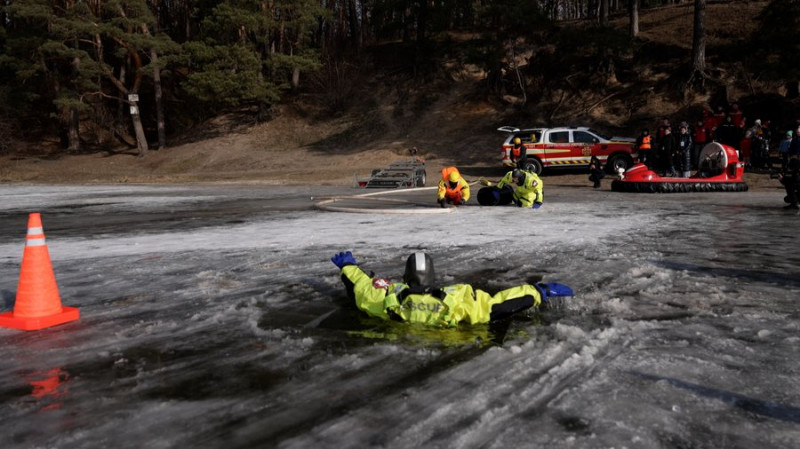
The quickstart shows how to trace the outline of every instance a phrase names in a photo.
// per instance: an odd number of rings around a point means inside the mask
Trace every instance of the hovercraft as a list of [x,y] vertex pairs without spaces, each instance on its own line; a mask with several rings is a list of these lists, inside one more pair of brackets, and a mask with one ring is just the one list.
[[744,165],[740,163],[736,148],[714,142],[706,145],[701,151],[699,157],[699,166],[697,172],[688,178],[678,177],[662,177],[641,163],[635,165],[622,174],[621,178],[613,181],[611,187],[613,191],[626,192],[651,193],[719,192],[740,192],[748,190],[748,186],[742,179],[744,172]]

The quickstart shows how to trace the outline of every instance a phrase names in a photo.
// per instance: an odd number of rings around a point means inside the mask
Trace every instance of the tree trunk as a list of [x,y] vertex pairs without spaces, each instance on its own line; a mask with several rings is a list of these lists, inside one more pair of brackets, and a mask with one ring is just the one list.
[[298,67],[294,67],[292,72],[291,81],[291,86],[293,91],[297,91],[299,89],[300,77],[300,70]]
[[[360,6],[361,21],[360,34],[359,41],[362,47],[366,43],[365,38],[369,36],[367,30],[369,30],[371,26],[370,21],[372,16],[367,12],[367,8],[363,7],[363,3],[361,8]],[[360,46],[359,51],[360,53]]]
[[[80,151],[79,126],[79,118],[77,109],[73,107],[64,106],[60,109],[59,120],[60,125],[59,134],[62,147],[66,148],[68,152]],[[59,80],[56,76],[53,81],[54,83],[54,91],[57,96],[61,89]]]
[[362,38],[358,20],[358,13],[355,0],[348,0],[347,7],[348,5],[348,20],[350,27],[350,33],[352,45],[355,45],[356,51],[360,51],[362,44],[361,38]]
[[428,4],[426,0],[419,1],[416,17],[416,42],[418,45],[426,41],[427,37],[428,25],[428,16],[429,11]]
[[79,117],[77,109],[73,107],[71,107],[68,112],[69,116],[68,137],[68,151],[73,152],[79,151],[81,148],[79,134]]
[[705,31],[705,18],[706,0],[695,0],[693,37],[692,58],[693,76],[697,75],[704,76],[705,68],[706,32]]
[[148,145],[141,121],[138,106],[138,101],[132,100],[130,95],[137,95],[141,83],[142,75],[141,71],[142,65],[141,58],[137,51],[126,42],[114,37],[114,39],[117,43],[128,51],[129,59],[133,65],[134,80],[132,89],[127,88],[124,81],[115,77],[113,71],[105,65],[103,58],[103,42],[99,34],[94,35],[94,44],[97,52],[99,65],[105,73],[111,83],[120,91],[121,95],[128,95],[128,101],[131,107],[131,117],[137,141],[137,146],[139,150],[139,157],[143,157],[148,152]]
[[599,13],[599,22],[601,26],[609,26],[609,0],[600,0]]
[[409,43],[411,38],[410,29],[411,25],[411,20],[409,16],[409,6],[407,1],[401,1],[402,10],[401,14],[402,28],[402,43]]
[[[118,124],[122,124],[126,122],[127,118],[128,108],[128,103],[121,99],[118,101],[117,114],[117,120]],[[121,63],[120,68],[119,79],[126,79],[126,65]]]
[[786,83],[786,90],[787,92],[786,97],[790,99],[794,99],[800,97],[800,80],[793,80]]
[[[142,64],[141,58],[137,51],[124,42],[118,42],[123,45],[128,51],[129,58],[133,65],[134,81],[133,86],[129,91],[124,85],[124,81],[112,79],[112,83],[119,82],[118,87],[122,87],[122,91],[130,95],[138,95],[138,92],[142,77],[143,76],[141,72]],[[145,156],[149,149],[147,140],[144,131],[138,106],[138,101],[131,100],[131,116],[137,142],[137,146],[139,151],[139,157]]]
[[512,60],[522,94],[522,105],[525,105],[527,103],[526,84],[524,81],[518,65],[516,55],[515,48],[515,44],[512,39],[510,47],[511,47]]
[[130,101],[131,107],[131,117],[137,142],[137,147],[139,152],[138,156],[143,157],[146,155],[149,149],[138,108],[138,102],[132,100]]
[[160,68],[157,63],[158,57],[156,49],[151,49],[151,58],[153,65],[153,78],[154,86],[155,102],[157,117],[158,150],[163,150],[166,146],[165,120],[163,106],[163,97],[160,73]]
[[630,0],[629,10],[630,20],[630,37],[633,39],[637,37],[639,33],[639,0]]

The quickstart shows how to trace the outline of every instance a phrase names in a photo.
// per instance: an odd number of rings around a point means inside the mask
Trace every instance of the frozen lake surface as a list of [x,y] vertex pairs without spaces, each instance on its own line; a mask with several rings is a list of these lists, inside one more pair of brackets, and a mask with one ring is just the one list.
[[[0,289],[3,311],[13,308],[29,212],[40,212],[63,304],[81,309],[81,320],[32,333],[0,328],[0,448],[165,448],[169,447],[392,448],[800,448],[800,215],[782,210],[782,191],[662,195],[626,194],[580,187],[546,188],[546,205],[539,211],[469,206],[449,214],[360,214],[314,210],[312,196],[360,193],[347,188],[234,186],[22,186],[0,185]],[[351,249],[362,267],[385,277],[400,278],[407,254],[421,249],[433,255],[441,283],[468,282],[489,290],[542,279],[572,285],[575,297],[496,325],[439,330],[385,322],[361,316],[347,300],[331,255]],[[431,203],[431,190],[397,195]]]

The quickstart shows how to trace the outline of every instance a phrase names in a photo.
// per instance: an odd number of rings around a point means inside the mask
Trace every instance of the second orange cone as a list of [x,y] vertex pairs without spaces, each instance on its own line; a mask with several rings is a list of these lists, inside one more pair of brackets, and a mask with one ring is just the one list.
[[40,213],[30,213],[29,218],[27,236],[18,286],[15,305],[13,311],[0,314],[0,327],[7,327],[24,330],[36,330],[76,320],[79,318],[79,310],[75,308],[62,306],[43,230]]

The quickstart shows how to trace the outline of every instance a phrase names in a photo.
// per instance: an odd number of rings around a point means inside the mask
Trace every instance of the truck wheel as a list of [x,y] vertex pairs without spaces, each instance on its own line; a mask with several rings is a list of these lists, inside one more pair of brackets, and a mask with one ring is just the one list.
[[611,174],[617,174],[620,168],[622,168],[624,172],[633,165],[633,161],[631,157],[626,155],[619,154],[611,157],[608,160],[605,167],[607,172]]
[[524,170],[540,175],[543,169],[542,163],[537,159],[527,159],[523,167]]
[[426,171],[424,170],[422,171],[417,173],[415,187],[424,187],[426,183],[426,177],[427,179]]

